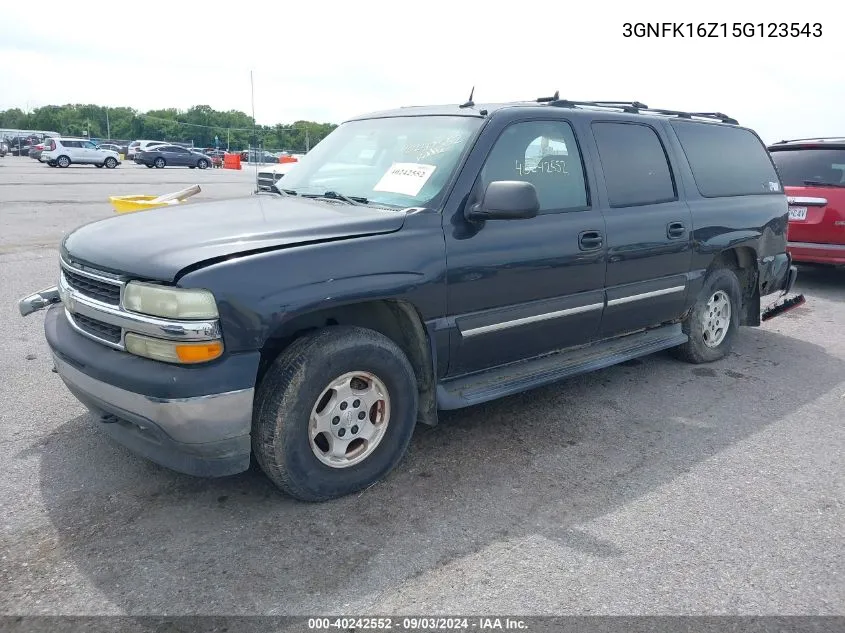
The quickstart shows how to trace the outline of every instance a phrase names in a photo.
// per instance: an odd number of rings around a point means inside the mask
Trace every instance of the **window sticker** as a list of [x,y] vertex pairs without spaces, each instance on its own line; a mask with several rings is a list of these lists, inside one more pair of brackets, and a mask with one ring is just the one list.
[[414,196],[418,195],[437,167],[432,165],[413,163],[393,163],[372,190]]

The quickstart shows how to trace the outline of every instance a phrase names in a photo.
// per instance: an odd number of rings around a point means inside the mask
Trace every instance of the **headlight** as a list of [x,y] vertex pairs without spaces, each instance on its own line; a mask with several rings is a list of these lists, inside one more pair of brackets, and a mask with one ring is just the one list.
[[189,342],[169,341],[127,332],[124,339],[127,352],[155,360],[172,363],[187,364],[201,363],[213,360],[221,356],[223,352],[223,345],[221,341]]
[[196,289],[189,289],[154,285],[138,282],[129,282],[126,286],[124,292],[124,305],[126,309],[138,313],[166,318],[181,319],[210,319],[218,317],[218,312],[214,296],[208,290]]

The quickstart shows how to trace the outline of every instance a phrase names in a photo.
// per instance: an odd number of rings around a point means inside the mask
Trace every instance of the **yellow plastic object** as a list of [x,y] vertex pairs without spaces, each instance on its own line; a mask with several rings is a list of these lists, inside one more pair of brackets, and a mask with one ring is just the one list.
[[158,197],[153,195],[131,195],[127,196],[110,196],[109,199],[116,213],[121,214],[147,210],[155,208],[179,204],[183,200],[174,200],[156,203],[150,202]]

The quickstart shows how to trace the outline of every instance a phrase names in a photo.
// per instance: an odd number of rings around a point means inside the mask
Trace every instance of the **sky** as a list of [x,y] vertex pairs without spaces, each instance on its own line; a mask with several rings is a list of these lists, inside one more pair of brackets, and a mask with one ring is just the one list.
[[[251,112],[250,71],[254,79],[255,116],[259,124],[289,123],[299,119],[337,123],[361,113],[407,105],[463,102],[474,86],[476,103],[532,99],[559,91],[562,98],[577,100],[637,100],[656,108],[724,112],[757,131],[766,142],[795,137],[845,135],[845,70],[841,62],[845,22],[836,19],[837,2],[711,0],[701,3],[614,0],[571,2],[550,0],[534,2],[446,0],[405,1],[361,0],[354,2],[312,0],[189,2],[156,3],[42,0],[37,3],[7,0],[0,11],[0,109],[18,107],[25,110],[50,104],[93,103],[145,110],[206,104],[216,109]],[[733,23],[820,23],[822,37],[624,38],[625,22],[726,23],[730,35]]]

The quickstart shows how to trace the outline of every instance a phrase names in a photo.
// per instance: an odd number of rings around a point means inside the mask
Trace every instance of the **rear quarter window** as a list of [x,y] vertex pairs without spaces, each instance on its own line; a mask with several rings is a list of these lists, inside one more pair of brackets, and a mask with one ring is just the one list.
[[743,128],[692,122],[671,122],[672,126],[678,137],[692,171],[699,193],[706,197],[721,197],[782,193],[781,181],[764,144],[754,133]]

